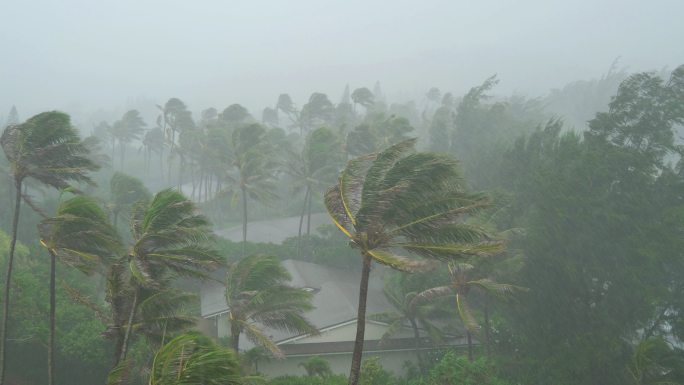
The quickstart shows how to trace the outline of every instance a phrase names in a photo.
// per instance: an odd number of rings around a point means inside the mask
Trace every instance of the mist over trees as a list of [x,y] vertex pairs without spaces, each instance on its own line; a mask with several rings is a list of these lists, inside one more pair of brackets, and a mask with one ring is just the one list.
[[[300,363],[303,376],[260,379],[271,384],[622,384],[684,383],[684,237],[684,162],[681,137],[684,126],[684,65],[669,71],[631,73],[614,65],[597,80],[578,80],[540,97],[498,94],[499,75],[473,81],[470,90],[461,95],[435,87],[427,89],[422,100],[398,102],[385,95],[379,82],[371,86],[347,85],[338,96],[315,92],[300,101],[283,92],[260,110],[250,111],[238,101],[214,106],[188,106],[179,96],[159,101],[155,108],[131,108],[89,127],[76,127],[66,113],[50,111],[22,120],[21,107],[11,107],[2,127],[0,173],[0,258],[3,273],[0,384],[66,384],[75,382],[121,384],[246,383],[259,380],[258,363],[284,355],[264,328],[318,334],[307,318],[315,293],[290,285],[293,278],[281,264],[287,258],[344,270],[358,278],[358,322],[349,378],[334,374],[324,356]],[[385,323],[384,343],[407,327],[415,360],[399,375],[386,369],[378,359],[363,352],[366,320]],[[222,282],[229,307],[229,339],[216,339],[200,333],[199,282]],[[296,235],[278,244],[260,241],[256,221],[294,217]],[[370,277],[382,278],[392,311],[380,314],[365,313]],[[334,225],[316,226],[313,217],[324,212]],[[462,347],[445,346],[445,340],[458,337],[468,341]],[[229,229],[239,229],[240,236],[232,241],[221,237]],[[255,347],[247,351],[239,338],[244,335]]]

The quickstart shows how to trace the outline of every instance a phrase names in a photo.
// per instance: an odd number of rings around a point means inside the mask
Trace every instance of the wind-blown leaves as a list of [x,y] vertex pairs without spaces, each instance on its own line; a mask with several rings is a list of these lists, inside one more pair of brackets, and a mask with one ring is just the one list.
[[[360,290],[361,296],[367,295],[368,281],[372,260],[402,271],[423,271],[429,264],[412,256],[419,256],[434,260],[454,261],[468,256],[496,254],[502,250],[502,243],[493,239],[487,232],[465,223],[469,217],[490,203],[484,195],[466,193],[455,160],[443,155],[414,152],[415,139],[407,139],[375,154],[365,155],[350,161],[340,175],[338,184],[330,188],[325,195],[326,207],[336,226],[350,238],[350,244],[359,249],[363,259],[363,266]],[[352,357],[351,385],[358,384],[364,333],[365,301],[360,301],[355,345]],[[413,255],[407,257],[396,255],[401,249]]]
[[226,298],[229,309],[228,319],[231,324],[231,336],[234,349],[238,351],[240,334],[244,332],[248,339],[267,349],[276,356],[282,355],[279,349],[261,330],[261,326],[301,334],[316,334],[317,330],[304,316],[305,312],[314,309],[311,303],[312,293],[287,285],[291,278],[287,271],[276,257],[263,255],[251,255],[231,265],[227,274],[226,287]]
[[402,248],[414,255],[448,261],[475,255],[489,255],[499,253],[503,248],[503,243],[493,239],[487,231],[466,223],[468,218],[491,203],[485,195],[465,193],[455,161],[443,155],[428,153],[414,153],[415,140],[411,139],[399,143],[377,154],[372,154],[351,160],[344,171],[340,174],[339,183],[328,190],[325,196],[326,207],[335,224],[363,250],[373,256],[376,261],[404,270],[408,270],[411,264],[409,257],[399,257],[389,249]]
[[51,252],[56,254],[63,262],[87,272],[92,272],[99,266],[109,264],[121,251],[122,245],[117,232],[109,222],[105,214],[96,201],[86,196],[77,196],[60,203],[55,217],[43,220],[39,226],[39,232],[42,239],[41,244]]
[[242,384],[238,359],[235,353],[229,349],[221,347],[213,343],[209,338],[197,333],[188,333],[179,336],[170,341],[156,353],[151,367],[149,385],[233,385]]
[[77,131],[71,125],[69,115],[59,112],[53,111],[39,114],[29,119],[24,123],[7,127],[0,138],[0,143],[9,161],[12,165],[13,173],[16,180],[22,180],[27,177],[33,178],[46,185],[59,189],[66,189],[71,181],[91,183],[91,179],[87,176],[86,172],[96,170],[100,167],[91,161],[88,149],[81,141]]

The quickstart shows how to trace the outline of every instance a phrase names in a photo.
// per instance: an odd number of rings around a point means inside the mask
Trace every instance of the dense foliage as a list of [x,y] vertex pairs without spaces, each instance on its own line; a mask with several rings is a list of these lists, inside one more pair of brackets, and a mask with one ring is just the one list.
[[[684,125],[684,65],[671,72],[630,74],[614,69],[597,81],[578,81],[539,99],[496,96],[497,77],[490,77],[461,97],[432,88],[421,102],[390,103],[377,86],[346,89],[339,103],[317,91],[300,105],[285,93],[264,110],[261,122],[241,104],[203,110],[197,117],[183,101],[174,97],[156,107],[156,116],[143,108],[129,109],[93,127],[93,137],[83,138],[65,113],[47,111],[22,122],[15,111],[0,140],[4,154],[0,166],[0,253],[3,270],[3,314],[8,320],[0,361],[7,361],[0,382],[21,384],[70,383],[67,374],[77,372],[82,383],[104,383],[110,370],[115,383],[173,383],[181,372],[206,384],[206,372],[223,373],[225,381],[254,381],[251,360],[260,352],[241,352],[242,369],[234,352],[198,334],[186,334],[198,317],[197,279],[228,279],[237,335],[243,333],[277,355],[279,351],[258,327],[269,323],[290,331],[315,332],[305,319],[312,295],[292,289],[279,261],[292,258],[352,271],[368,279],[372,265],[387,265],[385,294],[394,311],[368,316],[389,324],[386,340],[404,326],[413,334],[420,364],[409,364],[404,373],[390,373],[377,358],[356,359],[359,384],[606,384],[684,383],[684,254],[684,164],[681,139]],[[262,380],[275,385],[348,383],[320,357],[302,363],[309,376],[285,376]],[[279,243],[251,242],[252,220],[295,217],[289,238]],[[460,336],[469,338],[471,351],[420,350]],[[310,219],[328,208],[337,223],[317,228]],[[215,240],[215,233],[235,226],[242,230],[237,238]]]

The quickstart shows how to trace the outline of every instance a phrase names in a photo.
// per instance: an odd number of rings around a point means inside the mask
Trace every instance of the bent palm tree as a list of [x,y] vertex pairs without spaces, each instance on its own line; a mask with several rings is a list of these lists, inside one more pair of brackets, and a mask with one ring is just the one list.
[[430,300],[442,296],[455,295],[456,307],[460,318],[466,329],[469,360],[473,361],[472,340],[472,334],[478,330],[479,326],[471,310],[467,300],[468,295],[472,289],[479,289],[487,294],[500,299],[511,299],[516,292],[526,290],[525,288],[508,284],[503,284],[495,282],[488,278],[476,279],[470,279],[467,273],[474,269],[473,265],[466,263],[449,263],[448,268],[451,281],[449,285],[436,287],[426,290],[418,294],[412,302],[411,306],[418,306],[420,302]]
[[6,127],[0,139],[0,144],[9,162],[15,186],[15,203],[12,227],[12,239],[10,245],[5,281],[2,322],[0,326],[0,385],[4,384],[5,372],[5,357],[7,341],[11,283],[23,184],[27,178],[33,178],[46,185],[59,189],[68,188],[70,182],[92,182],[86,174],[99,168],[89,157],[89,150],[81,141],[77,130],[71,126],[69,115],[59,112],[53,111],[39,114],[20,124]]
[[399,143],[379,153],[364,156],[351,160],[341,174],[337,185],[328,190],[325,196],[325,202],[330,215],[338,228],[349,237],[351,246],[359,249],[362,259],[362,272],[359,294],[357,330],[349,382],[352,385],[358,384],[365,329],[366,305],[370,269],[373,261],[407,272],[417,271],[429,267],[429,261],[400,256],[394,253],[401,249],[425,258],[449,261],[471,255],[495,253],[502,249],[501,242],[493,242],[487,232],[474,226],[464,223],[464,218],[489,204],[488,199],[482,195],[465,193],[455,161],[443,155],[428,153],[412,153],[416,139],[410,139]]
[[232,346],[238,353],[240,336],[243,332],[249,340],[267,349],[276,356],[282,356],[282,352],[267,335],[263,332],[258,324],[275,329],[299,333],[317,333],[316,329],[302,314],[312,309],[312,293],[286,285],[291,276],[276,257],[261,255],[252,255],[230,265],[227,275],[226,288],[226,298],[229,310],[228,317],[230,324]]
[[[111,294],[122,291],[130,290],[130,303],[125,306],[129,311],[125,321],[124,334],[119,336],[117,364],[124,361],[126,357],[135,317],[141,305],[141,299],[148,298],[158,292],[169,288],[169,276],[180,276],[204,278],[208,270],[218,265],[219,258],[215,251],[207,245],[213,237],[207,218],[197,212],[195,205],[182,194],[171,189],[166,189],[156,194],[150,203],[139,203],[133,210],[131,223],[134,242],[127,256],[112,271],[110,278]],[[119,297],[113,296],[112,302]],[[128,283],[123,282],[127,276]]]
[[39,231],[41,238],[40,244],[47,249],[51,257],[50,268],[50,317],[48,351],[48,384],[54,384],[55,315],[56,305],[55,300],[56,262],[57,258],[67,264],[87,273],[91,273],[96,270],[103,260],[109,260],[120,251],[121,245],[118,235],[103,211],[93,199],[82,196],[78,196],[60,203],[55,217],[43,220],[39,226]]
[[155,354],[150,372],[149,385],[183,385],[192,384],[215,385],[234,385],[243,384],[240,375],[240,369],[237,356],[233,351],[215,344],[209,338],[198,333],[187,333],[174,338],[165,345]]

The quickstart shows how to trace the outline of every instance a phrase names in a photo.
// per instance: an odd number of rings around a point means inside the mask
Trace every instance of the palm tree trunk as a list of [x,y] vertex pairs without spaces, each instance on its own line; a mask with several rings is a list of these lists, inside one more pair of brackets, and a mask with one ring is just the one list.
[[418,365],[421,373],[424,373],[425,367],[420,350],[421,341],[417,324],[413,318],[409,318],[414,334],[415,347],[415,351],[418,362]]
[[231,342],[233,350],[238,354],[239,350],[239,343],[240,331],[238,326],[233,324],[236,324],[232,322],[231,323]]
[[164,168],[163,161],[163,152],[164,154],[163,147],[160,151],[159,157],[160,175],[162,183],[163,181]]
[[199,180],[198,187],[198,202],[202,202],[202,189],[204,181],[204,167],[201,167],[200,170]]
[[49,288],[50,292],[49,326],[48,358],[48,385],[55,385],[55,362],[54,358],[55,344],[55,331],[56,297],[56,255],[50,250],[50,277]]
[[307,207],[307,237],[310,236],[311,224],[311,201],[312,203],[311,195],[313,194],[309,193],[309,197]]
[[485,299],[484,313],[485,341],[486,356],[489,358],[491,353],[490,350],[490,331],[489,308],[489,298],[488,295]]
[[211,176],[208,180],[208,186],[207,190],[205,194],[206,199],[208,200],[212,189],[213,183],[213,176]]
[[247,230],[248,211],[247,210],[247,196],[246,189],[243,185],[241,188],[242,192],[243,208],[243,235],[242,254],[243,259],[246,255]]
[[14,214],[12,228],[12,237],[8,257],[8,261],[5,282],[3,306],[3,314],[2,323],[0,327],[0,385],[4,384],[6,364],[5,358],[7,345],[8,324],[10,304],[10,297],[11,281],[18,228],[19,217],[21,202],[22,180],[15,180],[16,192]]
[[367,301],[368,288],[370,269],[372,260],[370,256],[364,253],[363,258],[363,265],[360,285],[359,298],[357,317],[357,329],[355,341],[349,380],[348,385],[358,385],[362,357],[365,332],[366,305]]
[[297,252],[297,256],[300,257],[301,255],[302,229],[303,225],[303,221],[307,205],[307,201],[309,198],[309,186],[307,186],[301,213],[300,218],[298,231]]
[[196,200],[196,195],[197,180],[194,175],[196,170],[191,164],[191,177],[192,187],[191,198],[192,200]]
[[116,143],[116,139],[114,138],[112,138],[112,149],[111,162],[112,168],[114,171],[115,167],[115,161]]
[[179,192],[183,193],[182,188],[183,180],[184,164],[184,160],[182,156],[181,156],[179,160],[179,164],[178,181],[178,188]]
[[171,157],[173,156],[173,152],[175,145],[175,130],[172,129],[171,132],[172,137],[171,138],[171,144],[169,152],[168,169],[168,184],[171,185],[172,183],[172,164]]
[[473,353],[472,336],[470,332],[471,331],[466,331],[467,340],[468,350],[468,358],[470,362],[473,362]]
[[120,141],[120,163],[121,169],[123,172],[124,168],[125,148],[125,143],[122,141]]
[[136,287],[127,324],[122,344],[121,349],[120,355],[117,364],[125,361],[132,331],[133,319],[137,309],[138,303],[139,290]]

